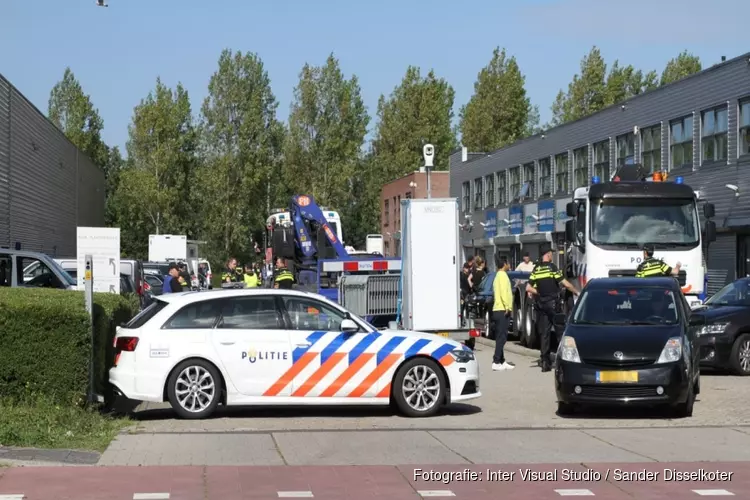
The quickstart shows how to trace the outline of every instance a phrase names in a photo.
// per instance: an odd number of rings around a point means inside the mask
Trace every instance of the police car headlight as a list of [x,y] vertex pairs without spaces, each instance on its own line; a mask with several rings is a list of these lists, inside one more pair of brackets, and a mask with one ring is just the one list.
[[657,359],[657,364],[667,363],[679,361],[682,356],[682,342],[679,337],[669,338],[662,351],[658,360]]
[[457,363],[466,363],[475,359],[474,353],[471,350],[457,349],[450,352],[451,355]]
[[706,325],[699,329],[697,333],[699,335],[711,335],[720,334],[724,332],[729,323],[713,323],[715,324]]

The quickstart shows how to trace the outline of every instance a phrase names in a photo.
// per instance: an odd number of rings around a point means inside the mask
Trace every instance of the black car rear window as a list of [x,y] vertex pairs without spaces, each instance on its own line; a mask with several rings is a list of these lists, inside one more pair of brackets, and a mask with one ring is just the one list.
[[651,324],[655,325],[676,324],[680,317],[680,312],[673,290],[661,287],[638,286],[640,287],[626,287],[590,288],[584,290],[579,299],[572,320],[572,324],[599,324],[626,325]]
[[167,306],[166,302],[159,300],[155,300],[129,322],[124,327],[128,329],[136,329],[142,327],[163,309]]

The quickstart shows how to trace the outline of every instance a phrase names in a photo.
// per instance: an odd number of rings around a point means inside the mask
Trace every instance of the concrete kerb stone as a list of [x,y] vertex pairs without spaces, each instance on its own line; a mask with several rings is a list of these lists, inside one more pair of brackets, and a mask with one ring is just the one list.
[[100,454],[96,452],[64,449],[45,449],[29,448],[7,447],[0,447],[0,461],[4,462],[11,465],[95,465],[99,460]]

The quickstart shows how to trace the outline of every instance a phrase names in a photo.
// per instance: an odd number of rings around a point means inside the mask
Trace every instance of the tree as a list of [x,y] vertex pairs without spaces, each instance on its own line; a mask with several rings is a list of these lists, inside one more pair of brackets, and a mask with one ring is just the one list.
[[359,172],[361,150],[370,120],[361,95],[361,90],[356,75],[347,80],[341,71],[338,60],[331,53],[323,66],[316,67],[305,64],[299,76],[299,84],[295,87],[284,150],[283,177],[290,194],[308,194],[313,196],[320,205],[325,205],[342,212],[342,216],[346,219],[347,214],[342,208],[352,203],[352,182]]
[[699,57],[692,54],[685,50],[676,57],[670,60],[667,64],[661,76],[660,85],[666,85],[698,72],[702,71],[702,65]]
[[101,138],[101,132],[103,128],[103,121],[98,111],[93,105],[89,95],[85,94],[82,87],[69,67],[65,71],[62,79],[51,89],[48,105],[48,114],[50,119],[66,136],[76,147],[90,157],[93,162],[101,167],[105,165],[108,159],[108,153],[107,148]]
[[191,185],[195,179],[196,155],[196,133],[193,124],[188,92],[179,83],[174,91],[157,79],[156,87],[134,110],[127,146],[129,166],[120,171],[118,187],[113,200],[113,208],[124,234],[122,243],[123,251],[142,258],[146,254],[149,234],[167,233],[192,235],[195,231],[196,212],[192,204]]
[[517,64],[515,57],[508,58],[505,49],[494,48],[492,59],[488,65],[481,70],[474,85],[474,93],[469,102],[460,111],[460,127],[463,145],[473,151],[493,151],[533,133],[539,124],[539,112],[532,105],[525,91],[525,78]]
[[609,72],[599,49],[595,45],[588,54],[581,60],[580,73],[575,75],[566,92],[560,90],[552,106],[552,125],[559,125],[579,119],[657,87],[657,74],[653,71],[644,74],[643,71],[635,69],[632,65],[622,66],[618,60],[614,62]]
[[403,176],[419,168],[422,163],[423,146],[428,143],[435,145],[435,170],[447,170],[449,155],[457,148],[456,131],[451,127],[455,92],[445,79],[437,77],[432,70],[423,78],[418,67],[410,66],[401,82],[387,99],[381,95],[378,104],[378,122],[374,140],[372,144],[378,170],[381,175],[381,184]]
[[272,91],[270,79],[261,59],[255,54],[224,50],[220,56],[217,70],[211,78],[202,109],[202,144],[205,157],[205,165],[201,172],[201,193],[206,201],[202,211],[204,223],[203,237],[210,242],[212,253],[223,260],[230,255],[245,258],[250,257],[252,248],[251,234],[264,227],[271,198],[274,194],[270,190],[279,184],[271,180],[279,165],[284,133],[283,125],[276,119],[277,101]]

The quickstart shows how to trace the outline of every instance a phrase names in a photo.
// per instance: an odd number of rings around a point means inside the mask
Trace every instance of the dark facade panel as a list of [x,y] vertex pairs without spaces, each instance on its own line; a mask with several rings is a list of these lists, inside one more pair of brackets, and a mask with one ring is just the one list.
[[[89,158],[78,152],[77,148],[43,115],[27,99],[0,77],[0,81],[9,87],[10,113],[7,121],[10,140],[8,180],[4,183],[10,196],[8,220],[4,222],[0,217],[0,236],[4,229],[7,233],[6,241],[0,240],[0,244],[11,246],[18,244],[25,250],[38,251],[58,256],[74,256],[76,252],[76,229],[77,225],[104,226],[104,175],[102,170],[94,165]],[[0,174],[0,194],[3,183]]]
[[0,246],[10,246],[10,193],[9,189],[10,175],[10,93],[11,87],[7,81],[0,77]]

